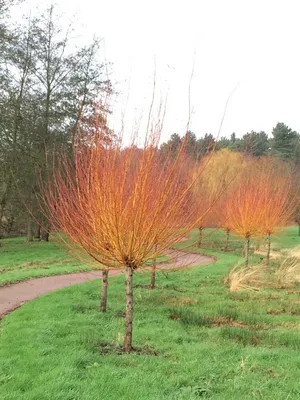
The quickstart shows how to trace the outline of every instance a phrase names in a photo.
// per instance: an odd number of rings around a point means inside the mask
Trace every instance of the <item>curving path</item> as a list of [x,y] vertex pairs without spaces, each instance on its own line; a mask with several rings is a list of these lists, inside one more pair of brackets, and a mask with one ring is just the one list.
[[[90,271],[88,272],[76,273],[37,278],[7,286],[0,287],[0,318],[19,307],[26,302],[42,295],[71,285],[85,282],[101,278],[103,272],[99,271]],[[205,265],[216,261],[211,257],[193,253],[186,253],[182,251],[174,250],[166,250],[165,254],[173,259],[171,262],[158,264],[158,270],[164,270],[175,269],[187,266],[192,266]],[[121,274],[123,270],[112,270],[109,272],[109,276]]]

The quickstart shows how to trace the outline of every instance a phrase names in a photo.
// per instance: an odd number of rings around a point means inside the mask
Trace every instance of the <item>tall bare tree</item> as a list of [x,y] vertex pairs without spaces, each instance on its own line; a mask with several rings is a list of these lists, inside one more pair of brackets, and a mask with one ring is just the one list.
[[[71,154],[73,141],[79,122],[91,115],[96,101],[105,89],[105,93],[111,90],[111,85],[106,73],[107,69],[104,63],[99,62],[99,48],[101,43],[100,39],[94,39],[91,44],[77,48],[71,24],[65,29],[54,6],[50,6],[45,12],[10,31],[10,39],[2,43],[6,50],[1,53],[0,90],[1,95],[0,106],[1,115],[0,128],[0,227],[7,229],[16,220],[24,227],[27,219],[28,241],[33,240],[34,232],[33,222],[37,220],[43,227],[48,223],[38,211],[35,202],[36,196],[39,192],[39,182],[47,180],[54,161],[53,156],[54,150],[63,149]],[[42,229],[40,238],[48,241],[48,231]]]

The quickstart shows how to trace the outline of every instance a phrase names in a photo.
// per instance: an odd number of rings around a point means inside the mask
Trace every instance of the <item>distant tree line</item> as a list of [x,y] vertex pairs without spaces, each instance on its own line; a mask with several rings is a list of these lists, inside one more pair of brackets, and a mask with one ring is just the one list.
[[162,143],[160,148],[162,152],[171,151],[175,157],[184,142],[185,151],[190,157],[197,161],[201,161],[201,159],[211,152],[226,149],[241,155],[247,155],[253,157],[271,156],[272,158],[280,160],[290,164],[292,175],[292,198],[297,204],[292,219],[299,227],[299,237],[300,235],[300,192],[299,188],[300,174],[300,134],[281,122],[278,122],[272,130],[271,136],[268,136],[266,132],[262,131],[258,132],[252,131],[243,135],[240,139],[233,132],[229,138],[225,137],[216,138],[211,134],[205,134],[204,137],[197,138],[195,133],[189,131],[182,137],[176,133],[172,134],[170,138],[167,142]]
[[262,131],[258,132],[252,131],[243,135],[240,139],[233,132],[229,138],[225,137],[216,138],[211,134],[205,134],[204,137],[197,138],[195,133],[188,131],[185,136],[181,137],[176,133],[172,134],[169,140],[161,145],[161,150],[165,152],[168,148],[175,154],[178,150],[183,142],[185,142],[186,151],[193,159],[198,160],[211,151],[225,148],[237,152],[246,153],[255,157],[270,155],[277,157],[285,161],[290,161],[300,165],[300,135],[282,122],[278,122],[276,126],[273,128],[271,137],[268,136],[266,132]]

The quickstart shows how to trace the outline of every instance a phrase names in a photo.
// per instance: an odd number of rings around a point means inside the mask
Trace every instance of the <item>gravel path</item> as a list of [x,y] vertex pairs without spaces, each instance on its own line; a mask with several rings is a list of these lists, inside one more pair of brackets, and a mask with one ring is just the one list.
[[[101,271],[88,271],[90,272],[85,272],[60,275],[38,278],[6,286],[0,287],[0,318],[19,307],[26,302],[42,295],[71,285],[85,282],[101,278],[102,274]],[[164,270],[175,269],[187,266],[192,266],[205,265],[216,261],[211,257],[198,254],[192,254],[174,250],[167,250],[164,254],[172,258],[171,262],[159,264],[158,266],[158,270]],[[121,274],[122,270],[110,270],[109,276]]]

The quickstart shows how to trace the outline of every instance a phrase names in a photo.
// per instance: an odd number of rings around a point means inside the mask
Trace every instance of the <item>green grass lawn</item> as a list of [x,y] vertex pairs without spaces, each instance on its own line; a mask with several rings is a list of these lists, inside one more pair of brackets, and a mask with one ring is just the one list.
[[6,284],[37,277],[91,270],[91,267],[84,265],[78,260],[68,253],[68,250],[52,239],[48,242],[26,242],[26,238],[14,238],[12,239],[5,239],[1,241],[2,245],[0,248],[0,285]]
[[[222,282],[228,269],[240,259],[237,255],[209,251],[220,259],[215,264],[189,268],[157,277],[159,288],[152,291],[140,287],[149,282],[149,272],[139,273],[135,275],[135,304],[134,343],[142,353],[118,354],[117,347],[121,344],[124,330],[124,278],[120,276],[110,278],[108,313],[104,314],[99,313],[99,280],[60,290],[31,301],[3,319],[1,324],[0,347],[0,400],[115,400],[119,399],[142,400],[195,400],[200,398],[224,400],[261,399],[300,399],[299,377],[300,373],[300,334],[299,330],[300,302],[300,287],[287,290],[262,290],[255,292],[229,292]],[[299,243],[299,239],[295,237],[293,227],[278,236],[278,244]]]
[[273,239],[272,237],[273,248],[279,250],[284,248],[288,249],[289,248],[293,248],[299,246],[300,246],[300,237],[298,233],[298,226],[293,226],[286,228],[274,235]]
[[[272,248],[276,250],[288,249],[300,246],[300,236],[298,236],[298,226],[290,226],[273,235],[271,238]],[[221,230],[207,228],[203,232],[202,249],[207,250],[215,250],[219,251],[224,249],[226,237],[225,231]],[[238,236],[230,233],[228,252],[237,255],[242,256],[244,252],[244,240]],[[199,232],[197,228],[191,232],[189,241],[175,245],[176,248],[185,248],[195,250]],[[256,244],[256,240],[251,240],[252,251]],[[261,240],[261,248],[266,244],[266,240]],[[257,259],[257,256],[252,259]]]
[[[48,242],[26,242],[26,238],[19,238],[7,239],[1,240],[0,255],[0,286],[16,282],[38,277],[63,274],[76,272],[87,271],[92,269],[91,265],[86,265],[81,262],[72,255],[67,248],[52,239]],[[156,260],[159,262],[169,261],[170,257],[161,256]]]

